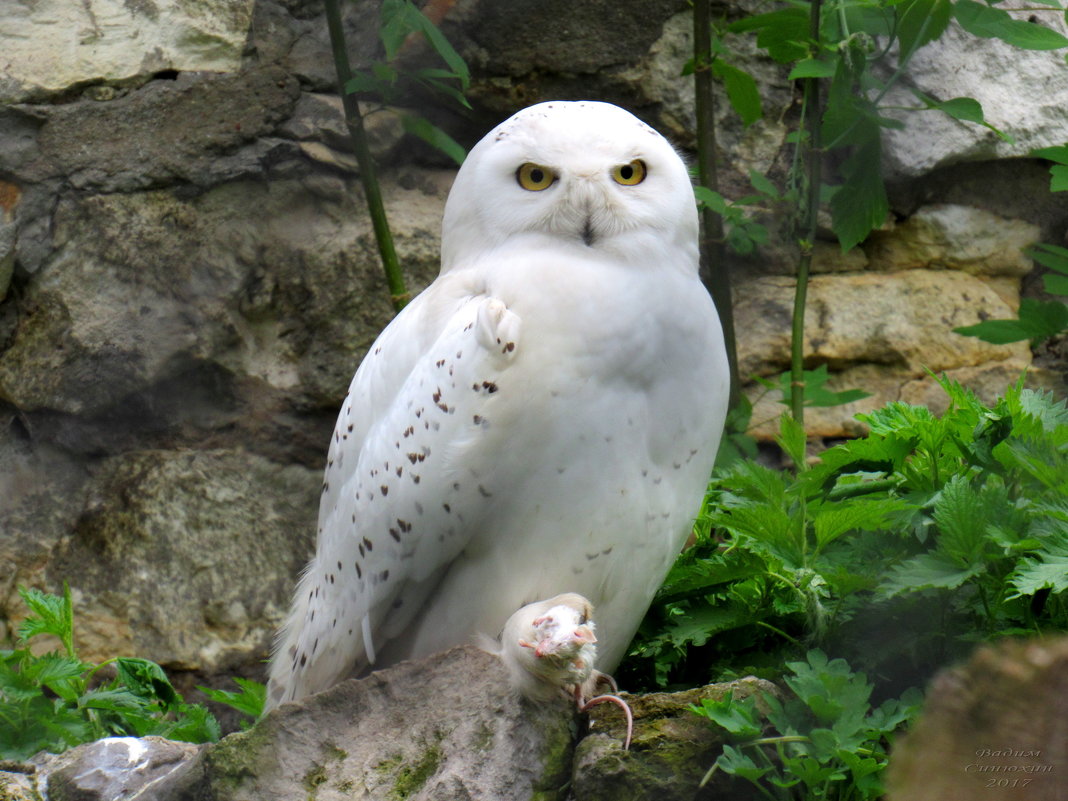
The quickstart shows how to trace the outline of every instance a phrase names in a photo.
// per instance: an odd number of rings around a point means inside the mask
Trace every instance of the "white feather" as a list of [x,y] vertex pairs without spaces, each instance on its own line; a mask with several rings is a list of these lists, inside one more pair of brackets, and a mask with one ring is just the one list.
[[[269,705],[319,691],[348,675],[468,641],[478,631],[497,633],[515,610],[533,601],[573,589],[597,606],[603,669],[613,670],[672,561],[688,535],[712,466],[726,407],[727,371],[718,317],[697,275],[697,215],[686,167],[664,139],[622,109],[599,103],[550,103],[528,108],[486,135],[461,167],[445,210],[442,275],[387,326],[361,365],[350,386],[330,448],[320,511],[317,554],[301,580],[271,668]],[[516,184],[516,169],[526,161],[548,166],[558,178],[549,189],[532,193]],[[647,178],[635,187],[616,184],[610,171],[636,158],[646,164]]]

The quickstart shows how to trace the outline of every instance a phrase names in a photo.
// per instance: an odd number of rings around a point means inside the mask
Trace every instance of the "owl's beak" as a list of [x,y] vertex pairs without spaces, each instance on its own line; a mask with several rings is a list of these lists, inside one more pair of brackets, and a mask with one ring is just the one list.
[[595,238],[592,222],[590,216],[586,216],[585,223],[581,235],[582,240],[586,246],[591,246],[594,244]]

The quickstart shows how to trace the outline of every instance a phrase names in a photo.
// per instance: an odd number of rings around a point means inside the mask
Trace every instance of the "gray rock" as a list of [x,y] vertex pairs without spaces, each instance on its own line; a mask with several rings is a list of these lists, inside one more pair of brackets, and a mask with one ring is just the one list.
[[70,579],[75,600],[79,655],[96,662],[120,654],[144,655],[171,668],[215,672],[255,663],[267,657],[272,635],[288,607],[291,591],[290,576],[297,573],[311,554],[320,472],[297,466],[283,466],[240,450],[140,451],[106,460],[86,488],[87,501],[70,536],[59,543],[50,555],[50,587]]
[[1068,790],[1063,774],[1065,755],[1068,751],[1068,637],[1055,638],[1006,641],[981,647],[966,663],[938,674],[930,685],[922,713],[902,738],[896,741],[886,776],[888,801],[954,801],[1027,799],[1031,801],[1066,801]]
[[[99,414],[166,381],[197,371],[223,371],[223,384],[248,380],[256,395],[233,387],[237,405],[299,407],[340,399],[362,354],[390,312],[369,222],[355,183],[322,177],[318,182],[231,183],[190,199],[168,190],[71,198],[56,210],[52,238],[56,250],[40,277],[26,288],[18,330],[0,357],[0,397],[27,411],[44,408],[85,416]],[[409,285],[418,290],[437,269],[437,238],[445,193],[439,183],[424,179],[408,190],[386,178],[386,191],[397,247],[407,269]],[[211,425],[233,422],[234,402],[222,397]]]
[[202,747],[157,737],[114,737],[79,746],[61,755],[40,757],[38,785],[49,801],[123,801],[127,799],[155,799],[193,767],[193,759]]
[[[41,795],[37,791],[32,773],[22,772],[16,772],[12,770],[13,766],[0,762],[0,801],[42,801]],[[27,771],[35,766],[26,766]]]
[[82,746],[58,757],[39,757],[38,784],[46,786],[51,801],[104,801],[148,797],[158,801],[287,801],[307,798],[427,801],[465,799],[501,801],[630,801],[639,799],[739,801],[753,797],[749,784],[722,777],[700,791],[697,784],[719,753],[723,741],[714,727],[688,710],[703,698],[744,697],[761,691],[778,694],[773,684],[752,678],[677,693],[627,696],[635,714],[635,739],[630,751],[622,751],[624,722],[617,707],[605,705],[592,708],[587,733],[582,735],[581,717],[568,699],[532,705],[509,688],[507,672],[497,657],[470,646],[462,646],[416,661],[406,662],[273,710],[251,729],[203,747],[151,738],[118,738]]
[[0,102],[14,102],[98,80],[129,81],[163,70],[229,71],[239,68],[252,12],[253,0],[205,0],[195,3],[177,3],[153,0],[96,0],[92,4],[70,3],[63,0],[41,0],[32,4],[6,3],[0,8],[0,26],[5,42],[4,74],[0,75]]
[[489,799],[507,801],[564,799],[570,774],[575,708],[563,697],[558,704],[529,706],[508,688],[506,672],[498,658],[468,645],[413,662],[406,662],[358,681],[349,681],[297,703],[284,704],[266,716],[249,732],[232,735],[203,751],[195,767],[172,793],[162,797],[169,801],[258,801],[262,799],[357,799],[427,801],[431,799]]
[[576,746],[572,788],[574,801],[698,801],[705,798],[723,801],[755,797],[756,791],[746,783],[721,774],[703,789],[698,785],[721,752],[723,743],[722,731],[690,711],[690,704],[698,704],[705,698],[720,700],[729,694],[742,698],[761,693],[780,694],[769,681],[749,677],[727,683],[711,685],[681,692],[623,696],[631,706],[635,720],[633,744],[628,752],[618,748],[626,726],[620,709],[607,703],[590,709],[589,733]]
[[[906,69],[905,80],[889,92],[883,102],[886,107],[916,107],[919,103],[907,87],[912,86],[940,101],[969,96],[981,102],[985,120],[1009,135],[1015,141],[1005,142],[984,126],[957,121],[938,111],[908,112],[889,110],[887,115],[898,117],[907,124],[904,130],[884,129],[884,167],[891,176],[916,178],[946,164],[1026,155],[1031,149],[1064,144],[1068,121],[1068,75],[1061,50],[1023,50],[996,39],[983,39],[965,32],[953,21],[941,39],[918,50]],[[1013,15],[1019,20],[1034,14],[1043,24],[1068,36],[1068,24],[1061,13],[1031,10]]]

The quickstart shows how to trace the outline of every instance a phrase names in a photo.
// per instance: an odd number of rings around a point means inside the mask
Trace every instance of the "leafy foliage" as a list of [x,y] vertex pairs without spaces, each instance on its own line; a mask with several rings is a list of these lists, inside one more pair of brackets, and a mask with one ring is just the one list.
[[[345,91],[377,99],[385,106],[397,106],[405,96],[421,92],[448,98],[463,108],[471,108],[465,96],[470,80],[470,74],[466,63],[436,26],[419,9],[411,0],[383,0],[380,10],[379,36],[385,50],[385,60],[373,63],[368,70],[355,71],[345,86]],[[421,116],[401,112],[400,117],[405,131],[419,137],[461,164],[466,156],[464,148],[445,132]],[[413,35],[423,36],[445,66],[404,70],[398,63],[398,57],[406,40]]]
[[819,644],[882,676],[888,689],[920,683],[938,667],[965,653],[971,642],[1010,634],[1068,628],[1068,526],[1068,409],[1049,395],[1015,386],[989,408],[956,383],[942,379],[951,407],[939,417],[924,407],[895,402],[861,418],[870,428],[870,435],[829,448],[811,468],[805,461],[803,430],[785,416],[779,442],[798,468],[794,476],[742,459],[716,472],[694,529],[698,540],[675,564],[632,645],[629,683],[663,687],[751,673],[774,676],[777,665]]
[[[995,344],[1003,344],[1027,340],[1033,343],[1044,340],[1068,330],[1068,305],[1062,300],[1039,300],[1031,298],[1022,298],[1017,319],[995,320],[986,320],[975,325],[955,328],[956,333],[976,337]],[[1068,248],[1040,242],[1027,251],[1028,255],[1041,265],[1053,271],[1043,276],[1046,292],[1055,295],[1068,296]]]
[[747,210],[766,203],[774,204],[780,200],[778,193],[773,184],[758,172],[750,170],[750,180],[756,192],[733,201],[727,199],[719,193],[700,185],[693,187],[699,208],[711,210],[723,218],[726,232],[726,244],[737,253],[744,255],[754,252],[758,246],[766,244],[768,240],[768,232],[766,227],[755,221]]
[[[881,773],[888,763],[888,737],[917,713],[922,695],[911,689],[899,700],[887,700],[874,710],[870,702],[873,686],[863,674],[854,673],[843,659],[829,660],[821,650],[810,650],[805,660],[787,663],[790,673],[783,678],[793,695],[784,701],[765,693],[762,702],[774,733],[765,735],[757,698],[708,700],[690,709],[726,730],[730,740],[706,777],[706,781],[718,770],[745,779],[758,786],[766,797],[777,799],[879,799],[882,795]],[[777,759],[772,759],[768,749],[774,747]]]
[[[764,111],[755,85],[728,44],[732,35],[755,34],[756,44],[776,62],[791,65],[789,80],[814,79],[826,84],[820,139],[825,150],[846,150],[839,162],[839,179],[831,197],[832,226],[844,250],[855,246],[885,220],[889,208],[881,171],[881,130],[906,128],[904,121],[888,112],[937,111],[963,122],[981,125],[1008,141],[1012,139],[986,122],[980,102],[970,97],[937,98],[913,91],[921,105],[906,109],[889,107],[884,100],[891,87],[904,73],[909,60],[922,47],[939,39],[953,19],[972,36],[999,39],[1021,49],[1054,50],[1068,47],[1068,38],[1021,12],[1012,13],[974,0],[869,0],[860,3],[843,0],[813,0],[819,3],[819,36],[814,38],[809,31],[810,3],[800,2],[715,27],[709,69],[723,84],[730,105],[747,126],[760,119]],[[784,197],[801,202],[805,166],[799,158],[793,165]],[[1068,162],[1059,148],[1040,155],[1058,161],[1053,184],[1064,187],[1068,181]],[[1060,0],[1042,0],[1051,12],[1064,10]],[[802,130],[793,137],[800,144],[813,134]],[[688,63],[683,74],[693,72],[696,60]],[[730,203],[722,213],[731,213]]]
[[[220,735],[219,723],[205,706],[186,704],[159,665],[147,659],[118,657],[96,665],[80,660],[74,649],[72,593],[65,583],[63,597],[20,587],[19,593],[31,613],[19,626],[17,649],[0,651],[0,759],[25,759],[42,750],[59,753],[75,745],[109,736],[138,736],[157,735],[190,742],[216,741]],[[259,707],[252,702],[256,688],[242,685],[242,694],[215,693],[213,700],[229,703],[245,713],[258,715],[262,709],[262,685],[259,691]],[[64,650],[35,655],[30,649],[30,639],[48,635],[58,638]]]

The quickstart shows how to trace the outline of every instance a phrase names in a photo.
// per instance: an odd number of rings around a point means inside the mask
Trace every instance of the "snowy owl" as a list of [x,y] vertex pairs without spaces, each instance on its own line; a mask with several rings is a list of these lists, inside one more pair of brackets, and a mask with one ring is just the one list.
[[301,578],[289,616],[278,638],[270,672],[268,706],[321,691],[349,676],[470,641],[479,632],[496,636],[512,613],[528,603],[565,592],[581,593],[598,608],[599,667],[614,669],[692,526],[717,450],[727,404],[728,370],[718,316],[698,276],[698,217],[687,167],[662,135],[619,107],[599,102],[546,102],[524,109],[494,129],[473,148],[456,177],[444,211],[440,276],[394,319],[375,342],[351,382],[332,437],[321,495],[316,554]]

